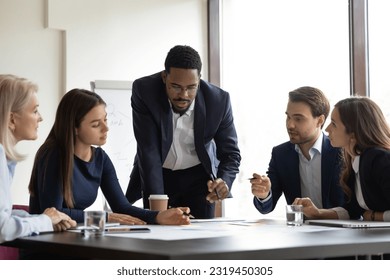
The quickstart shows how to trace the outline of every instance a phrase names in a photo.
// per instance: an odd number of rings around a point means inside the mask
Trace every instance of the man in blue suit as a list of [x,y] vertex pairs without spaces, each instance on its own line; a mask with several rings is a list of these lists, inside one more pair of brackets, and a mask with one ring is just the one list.
[[279,145],[273,148],[267,175],[253,174],[251,181],[255,207],[264,215],[274,210],[278,200],[283,193],[288,204],[292,204],[296,197],[310,197],[312,201],[324,208],[332,208],[344,205],[344,195],[339,182],[341,158],[340,150],[331,146],[329,139],[322,131],[323,126],[329,114],[330,108],[329,102],[321,90],[311,87],[301,87],[289,93],[289,99],[286,112],[286,127],[291,141]]
[[201,79],[201,70],[202,64],[199,54],[192,48],[188,46],[175,46],[169,52],[165,61],[165,70],[161,72],[135,80],[133,84],[131,100],[132,104],[134,133],[137,141],[137,152],[126,195],[129,201],[133,202],[142,197],[145,209],[149,206],[148,198],[150,194],[168,194],[170,206],[188,206],[191,210],[191,214],[197,218],[214,218],[215,207],[214,202],[230,196],[230,190],[238,172],[241,159],[233,117],[229,94],[225,91]]

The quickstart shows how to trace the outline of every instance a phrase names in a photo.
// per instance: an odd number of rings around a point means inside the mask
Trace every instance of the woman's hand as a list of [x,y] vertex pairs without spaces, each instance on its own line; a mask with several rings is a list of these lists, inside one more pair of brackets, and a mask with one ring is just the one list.
[[384,212],[375,211],[371,210],[366,210],[363,214],[363,219],[367,221],[384,221]]
[[156,218],[156,222],[159,224],[164,225],[186,225],[190,224],[189,214],[191,210],[187,207],[179,207],[177,208],[171,208],[167,210],[161,211],[158,214]]
[[64,213],[59,211],[56,208],[52,207],[47,209],[42,213],[46,215],[51,219],[54,231],[63,231],[68,229],[77,225],[76,221],[72,220],[69,216]]
[[138,218],[134,217],[130,215],[125,214],[113,213],[108,213],[108,222],[113,223],[119,223],[125,225],[144,225],[147,223],[142,220]]

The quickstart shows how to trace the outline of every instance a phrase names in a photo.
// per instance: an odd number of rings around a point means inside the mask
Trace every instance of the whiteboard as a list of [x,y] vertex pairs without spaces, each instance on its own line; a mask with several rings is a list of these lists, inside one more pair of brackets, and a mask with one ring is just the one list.
[[91,81],[91,90],[100,95],[106,103],[107,118],[109,130],[106,144],[101,147],[108,155],[112,161],[116,170],[120,185],[124,193],[126,192],[136,152],[136,142],[133,131],[132,118],[131,99],[132,81],[99,80]]

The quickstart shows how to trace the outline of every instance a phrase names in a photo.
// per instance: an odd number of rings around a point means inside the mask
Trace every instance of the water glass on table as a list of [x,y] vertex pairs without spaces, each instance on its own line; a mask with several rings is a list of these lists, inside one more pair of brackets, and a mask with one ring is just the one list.
[[301,226],[303,223],[303,206],[301,205],[286,205],[286,213],[287,225],[292,226]]
[[103,236],[105,231],[106,212],[104,211],[84,211],[84,227],[83,231],[85,237],[95,236],[96,237]]

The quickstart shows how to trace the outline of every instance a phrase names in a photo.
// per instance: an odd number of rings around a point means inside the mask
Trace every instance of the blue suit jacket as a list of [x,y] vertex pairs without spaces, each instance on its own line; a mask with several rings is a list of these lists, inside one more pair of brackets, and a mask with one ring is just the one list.
[[[279,198],[283,192],[288,205],[292,203],[296,197],[301,197],[301,189],[299,167],[299,156],[295,149],[295,145],[290,142],[287,142],[273,148],[272,155],[267,174],[271,181],[271,185],[272,199],[262,203],[254,196],[254,206],[263,214],[271,212],[275,207]],[[341,162],[340,159],[340,149],[332,147],[328,137],[324,135],[322,144],[321,163],[321,181],[322,200],[323,208],[330,208],[344,205],[345,196],[339,183],[340,169]]]
[[[137,153],[135,158],[134,165],[126,195],[130,202],[133,202],[141,197],[141,190],[144,201],[144,205],[148,205],[147,198],[150,194],[164,194],[162,166],[171,147],[173,134],[172,112],[160,72],[153,75],[134,80],[131,100],[133,112],[133,124],[135,137],[137,141]],[[234,124],[229,94],[221,89],[202,80],[195,99],[194,116],[194,132],[195,148],[200,161],[208,175],[212,173],[218,177],[223,179],[230,189],[238,171],[241,159],[237,141],[237,137]]]

